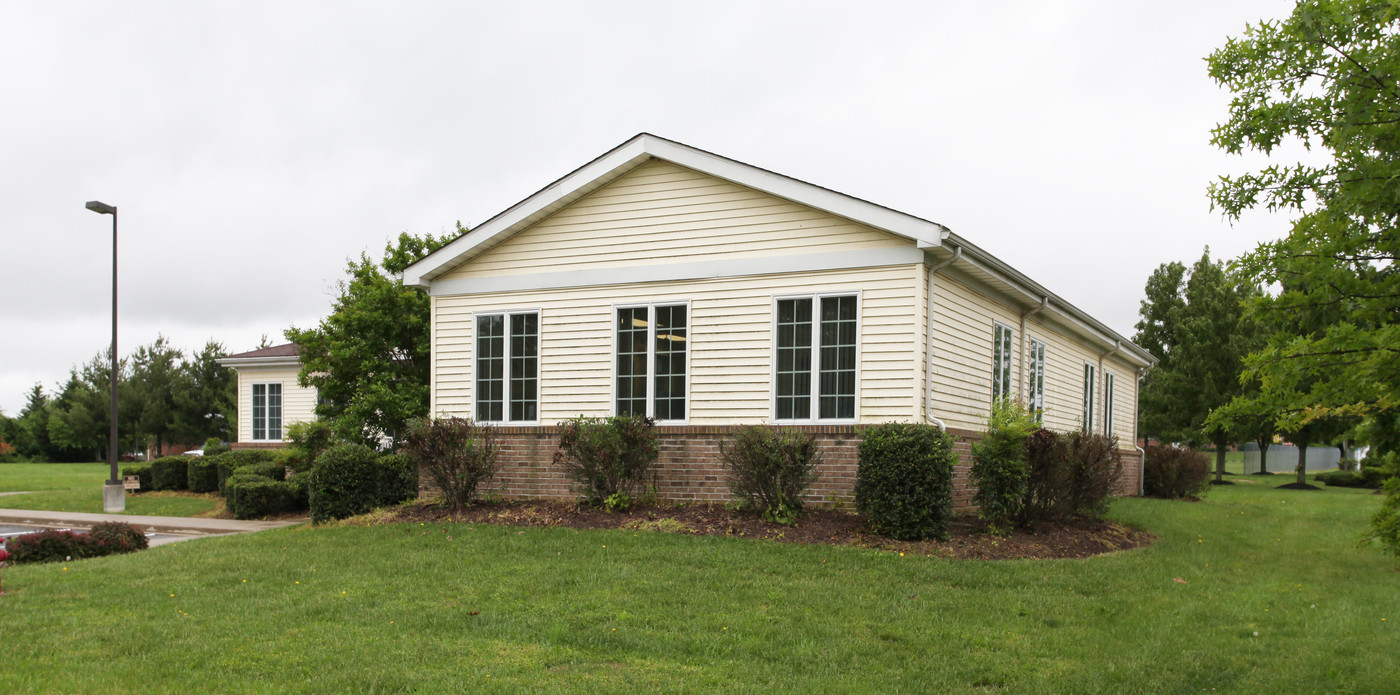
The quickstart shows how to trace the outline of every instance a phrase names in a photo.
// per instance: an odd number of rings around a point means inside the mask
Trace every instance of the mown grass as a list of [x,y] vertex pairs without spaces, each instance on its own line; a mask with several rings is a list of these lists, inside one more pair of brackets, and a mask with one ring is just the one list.
[[1356,543],[1380,498],[1357,490],[1283,491],[1259,483],[1216,488],[1200,503],[1131,499],[1116,501],[1112,516],[1160,535],[1152,547],[1079,561],[951,561],[870,550],[630,531],[591,531],[456,524],[301,528],[175,544],[125,556],[7,569],[0,605],[0,635],[7,637],[0,691],[139,692],[768,692],[1071,692],[1075,693],[1296,692],[1392,693],[1400,689],[1395,657],[1400,609],[1396,560]]
[[[103,513],[102,488],[111,473],[107,464],[0,463],[0,492],[26,491],[32,494],[0,496],[0,508],[34,510]],[[188,517],[198,516],[213,511],[219,502],[210,495],[167,492],[147,492],[138,494],[127,493],[125,514]]]

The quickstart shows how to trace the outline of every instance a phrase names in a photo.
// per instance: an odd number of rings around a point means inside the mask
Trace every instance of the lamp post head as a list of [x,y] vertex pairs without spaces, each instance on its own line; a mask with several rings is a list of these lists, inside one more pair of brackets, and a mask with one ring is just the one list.
[[115,215],[118,209],[114,206],[108,205],[99,201],[88,201],[84,207],[89,210],[102,214],[110,214]]

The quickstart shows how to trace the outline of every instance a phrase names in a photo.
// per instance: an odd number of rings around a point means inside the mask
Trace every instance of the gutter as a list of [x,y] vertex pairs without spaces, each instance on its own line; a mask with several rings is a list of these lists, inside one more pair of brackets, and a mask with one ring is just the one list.
[[945,423],[933,415],[933,365],[934,323],[935,275],[937,271],[954,263],[962,257],[963,247],[958,246],[951,257],[936,264],[930,265],[927,272],[928,287],[927,291],[926,328],[926,353],[925,416],[926,420],[943,430],[947,429]]

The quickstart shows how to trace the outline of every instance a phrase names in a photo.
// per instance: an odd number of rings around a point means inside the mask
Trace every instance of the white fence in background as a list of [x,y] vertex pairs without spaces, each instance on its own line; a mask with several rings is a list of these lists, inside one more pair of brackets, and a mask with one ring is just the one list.
[[[1267,464],[1268,472],[1295,472],[1298,459],[1298,447],[1292,444],[1270,445],[1267,451]],[[1341,457],[1340,450],[1336,447],[1322,447],[1314,446],[1308,448],[1306,458],[1306,471],[1316,471],[1336,468]],[[1243,473],[1256,473],[1260,471],[1261,451],[1256,443],[1247,443],[1240,447],[1244,462]]]

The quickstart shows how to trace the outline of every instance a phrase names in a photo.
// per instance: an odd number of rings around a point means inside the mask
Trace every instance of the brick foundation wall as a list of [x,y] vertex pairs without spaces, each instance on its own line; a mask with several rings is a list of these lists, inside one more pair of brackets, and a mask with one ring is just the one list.
[[[719,450],[720,441],[735,428],[731,426],[658,426],[655,430],[660,441],[656,473],[657,494],[662,500],[720,502],[732,500]],[[573,499],[578,496],[571,482],[552,462],[559,440],[554,427],[500,427],[496,429],[499,452],[497,474],[487,490],[515,499]],[[853,506],[860,434],[857,426],[801,426],[817,439],[822,458],[818,479],[807,496],[810,503],[822,506]],[[954,509],[960,511],[971,511],[974,491],[969,481],[972,443],[982,437],[981,433],[950,428],[959,461],[954,470]],[[1119,486],[1119,494],[1136,495],[1139,487],[1138,453],[1132,449],[1123,452],[1124,474]]]

